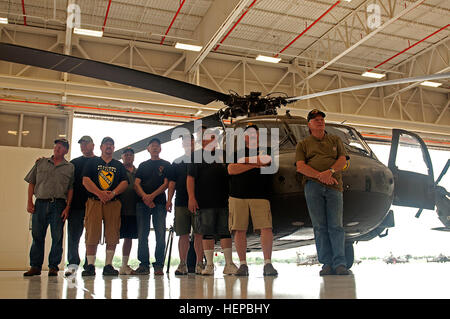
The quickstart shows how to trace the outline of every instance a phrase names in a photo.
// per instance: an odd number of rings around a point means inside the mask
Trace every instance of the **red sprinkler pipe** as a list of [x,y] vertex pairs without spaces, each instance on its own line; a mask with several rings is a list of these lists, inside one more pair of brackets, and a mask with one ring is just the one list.
[[168,28],[165,33],[165,34],[160,43],[161,45],[163,44],[166,37],[166,36],[171,28],[175,20],[179,13],[185,2],[185,0],[183,0],[171,22]]
[[109,0],[109,1],[105,17],[104,23],[102,29],[102,31],[104,31],[106,24],[110,8],[111,4],[111,1],[113,0]]
[[319,21],[333,9],[341,2],[340,0],[335,3],[325,12],[308,27],[300,34],[285,47],[276,55],[274,56],[277,57],[296,41],[302,36],[310,29]]
[[22,0],[22,7],[23,13],[24,23],[25,27],[27,25],[26,20],[26,16],[25,7],[24,0]]
[[393,56],[387,59],[376,66],[372,69],[368,70],[368,72],[369,72],[379,67],[384,64],[403,53],[410,49],[429,38],[440,32],[450,26],[450,24],[447,24],[447,25],[434,32],[426,37],[411,45],[405,49],[399,52]]
[[216,51],[219,47],[229,35],[235,28],[240,22],[247,13],[252,6],[254,5],[257,0],[254,0],[247,9],[241,16],[233,26],[228,32],[225,36],[220,42],[214,49],[213,51]]

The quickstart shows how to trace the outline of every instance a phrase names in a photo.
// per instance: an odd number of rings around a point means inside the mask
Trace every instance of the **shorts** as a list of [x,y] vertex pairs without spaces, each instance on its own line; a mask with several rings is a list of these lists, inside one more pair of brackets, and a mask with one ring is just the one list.
[[122,214],[121,219],[120,234],[120,238],[137,239],[138,237],[137,223],[137,219],[135,215],[123,216]]
[[199,209],[195,218],[195,222],[197,223],[197,229],[199,230],[199,234],[206,235],[214,235],[229,236],[230,234],[228,227],[228,208],[208,208],[206,209]]
[[196,215],[190,212],[188,208],[186,207],[180,206],[176,206],[175,209],[175,215],[174,222],[176,235],[179,236],[190,234],[192,226],[194,233],[198,234],[197,223],[195,223],[195,221]]
[[269,200],[263,199],[244,199],[229,197],[229,222],[230,232],[236,230],[243,230],[247,231],[249,223],[249,213],[250,213],[254,230],[259,230],[267,228],[272,228],[272,218]]
[[86,201],[85,222],[84,220],[86,230],[85,239],[86,245],[96,245],[100,243],[102,231],[102,221],[104,221],[104,232],[105,242],[111,245],[118,244],[119,240],[121,221],[121,202],[118,200],[114,200],[104,204],[100,201],[91,198]]

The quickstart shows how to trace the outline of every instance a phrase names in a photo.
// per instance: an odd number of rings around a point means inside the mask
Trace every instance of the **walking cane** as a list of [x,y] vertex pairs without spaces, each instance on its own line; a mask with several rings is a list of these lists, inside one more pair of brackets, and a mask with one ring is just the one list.
[[173,241],[173,239],[174,229],[172,225],[169,230],[168,241],[166,247],[164,258],[165,261],[166,260],[167,252],[168,250],[169,252],[167,268],[166,274],[167,273],[169,273],[171,258],[172,247]]

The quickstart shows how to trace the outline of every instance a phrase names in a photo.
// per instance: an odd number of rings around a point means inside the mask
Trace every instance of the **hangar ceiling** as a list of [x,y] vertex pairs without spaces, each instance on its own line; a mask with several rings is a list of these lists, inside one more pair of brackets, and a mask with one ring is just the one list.
[[[378,81],[361,75],[366,71],[384,74],[383,80],[450,72],[450,2],[446,0],[365,0],[340,1],[330,0],[117,0],[0,0],[0,18],[7,18],[7,24],[0,24],[0,41],[89,58],[184,80],[226,93],[232,90],[242,95],[255,91],[265,94],[280,92],[293,96]],[[0,109],[20,107],[47,109],[58,112],[127,113],[137,117],[172,118],[185,122],[186,116],[199,117],[210,114],[222,106],[218,102],[203,106],[158,94],[102,81],[0,61]],[[355,124],[367,132],[385,132],[386,128],[400,127],[450,143],[450,79],[445,79],[437,89],[416,83],[350,92],[301,101],[289,106],[292,114],[304,116],[313,106],[326,111],[332,121]],[[73,21],[79,8],[80,28],[104,32],[99,38],[75,34],[66,21]],[[178,42],[202,46],[199,52],[183,51],[173,47]],[[282,58],[277,64],[255,61],[257,55]],[[68,12],[67,7],[78,9]]]

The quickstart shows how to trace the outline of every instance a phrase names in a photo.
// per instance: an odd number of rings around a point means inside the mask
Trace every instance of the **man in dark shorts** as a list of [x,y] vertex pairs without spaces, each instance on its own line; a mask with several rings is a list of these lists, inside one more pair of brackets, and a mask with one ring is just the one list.
[[[74,190],[72,203],[68,218],[68,244],[67,248],[68,268],[65,274],[66,277],[77,274],[76,272],[80,263],[79,250],[79,242],[84,229],[85,205],[88,198],[88,193],[82,183],[82,174],[85,163],[91,158],[95,156],[93,152],[95,146],[91,137],[86,135],[81,137],[78,141],[80,145],[80,149],[83,155],[72,160],[71,161],[75,168],[74,182],[73,187]],[[87,266],[86,261],[84,266]]]
[[[214,265],[213,261],[215,238],[219,236],[224,255],[226,264],[223,271],[224,275],[230,275],[235,273],[237,269],[236,265],[232,262],[232,242],[230,233],[228,229],[228,176],[226,168],[223,162],[223,153],[219,162],[207,163],[206,159],[216,156],[217,135],[205,130],[202,140],[201,161],[200,163],[193,163],[188,165],[187,187],[189,198],[188,204],[189,210],[193,213],[199,213],[196,218],[199,225],[198,230],[203,236],[203,248],[207,264],[201,275],[214,275]],[[199,156],[194,155],[194,159]]]
[[325,113],[316,109],[310,111],[307,118],[310,135],[298,143],[296,150],[296,162],[297,172],[303,174],[303,182],[306,202],[313,226],[318,259],[323,266],[320,272],[320,276],[333,275],[349,275],[345,254],[345,232],[343,226],[343,193],[342,170],[346,164],[346,151],[342,142],[338,136],[328,134],[325,129]]
[[176,275],[186,275],[188,271],[186,262],[189,248],[190,247],[189,236],[191,232],[191,227],[193,227],[194,237],[194,247],[196,254],[196,267],[195,272],[200,275],[203,268],[203,258],[202,235],[198,233],[194,219],[194,215],[188,210],[188,195],[186,186],[187,170],[188,165],[193,162],[193,155],[195,144],[194,136],[191,135],[182,137],[182,144],[185,154],[173,161],[171,168],[171,172],[169,178],[168,200],[166,205],[167,211],[171,211],[172,207],[172,199],[176,190],[175,207],[175,217],[174,219],[175,231],[179,238],[178,245],[180,260],[179,268],[175,272]]
[[139,197],[136,208],[138,235],[138,258],[140,262],[140,266],[132,273],[136,275],[148,275],[150,271],[150,261],[148,241],[150,227],[151,215],[155,234],[156,243],[155,252],[155,261],[153,265],[155,275],[163,275],[165,244],[166,220],[166,200],[165,191],[168,186],[168,177],[170,166],[169,162],[159,158],[161,150],[161,144],[160,140],[155,138],[149,141],[147,149],[151,155],[150,159],[140,164],[136,172],[135,189]]
[[124,149],[122,155],[122,161],[125,167],[129,184],[127,188],[119,197],[122,204],[121,211],[121,219],[120,238],[124,239],[122,250],[122,265],[119,271],[119,275],[129,275],[133,273],[133,269],[128,264],[130,254],[132,246],[132,240],[138,238],[136,215],[136,204],[138,200],[138,197],[134,189],[134,185],[136,172],[136,169],[133,164],[134,160],[134,150],[129,147]]
[[102,140],[100,148],[102,153],[100,157],[91,158],[85,165],[83,172],[83,184],[89,193],[89,197],[86,203],[85,222],[86,236],[86,252],[88,264],[82,274],[82,276],[95,276],[95,263],[97,247],[101,240],[102,228],[102,221],[104,221],[104,233],[106,244],[106,256],[105,265],[103,269],[103,275],[110,276],[117,276],[119,273],[112,265],[114,255],[116,246],[119,242],[121,215],[121,204],[117,196],[126,190],[128,184],[126,170],[121,162],[113,159],[114,145],[114,140],[110,137],[106,137]]
[[[73,193],[74,166],[64,158],[69,149],[69,142],[65,139],[57,139],[55,143],[52,157],[39,159],[25,177],[25,181],[29,183],[28,190],[28,199],[27,210],[32,216],[32,234],[33,242],[30,251],[30,269],[23,276],[29,276],[40,275],[44,258],[45,238],[49,224],[51,229],[52,244],[48,259],[49,259],[49,276],[56,276],[59,270],[58,266],[61,262],[63,250],[63,231],[64,223],[68,216]],[[33,194],[37,200],[33,203]]]
[[236,163],[228,164],[228,172],[230,175],[229,222],[230,230],[234,235],[234,241],[236,249],[240,259],[240,266],[236,274],[239,276],[248,276],[248,269],[246,261],[246,252],[247,246],[246,235],[249,223],[249,212],[251,216],[254,230],[260,232],[260,237],[264,258],[264,265],[263,276],[275,276],[278,274],[271,262],[272,246],[273,242],[272,225],[272,217],[270,207],[269,197],[271,192],[272,176],[269,174],[262,174],[261,167],[268,165],[272,161],[271,154],[271,149],[267,147],[260,148],[259,143],[259,131],[257,125],[248,125],[245,130],[245,148],[241,158],[239,158],[239,150],[235,155]]

